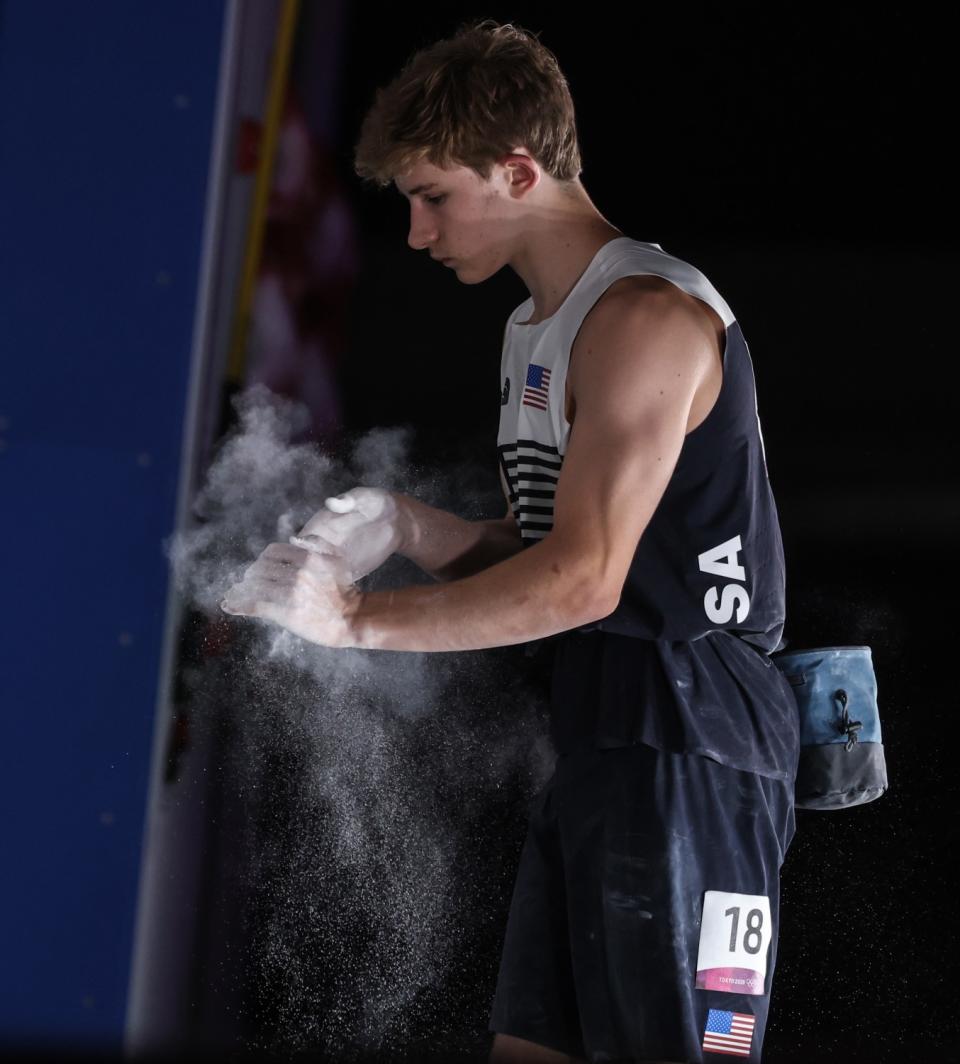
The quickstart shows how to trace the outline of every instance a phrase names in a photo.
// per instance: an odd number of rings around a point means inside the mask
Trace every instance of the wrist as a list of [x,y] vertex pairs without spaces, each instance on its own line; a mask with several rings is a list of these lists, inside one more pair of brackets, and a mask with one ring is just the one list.
[[390,496],[396,508],[394,521],[395,529],[399,541],[396,549],[396,553],[406,556],[409,550],[416,547],[419,541],[419,526],[413,514],[410,497],[394,492],[390,492]]
[[354,585],[350,588],[349,604],[343,613],[343,618],[347,632],[347,637],[343,645],[351,648],[366,649],[364,638],[364,624],[363,609],[365,602],[365,593],[361,591]]

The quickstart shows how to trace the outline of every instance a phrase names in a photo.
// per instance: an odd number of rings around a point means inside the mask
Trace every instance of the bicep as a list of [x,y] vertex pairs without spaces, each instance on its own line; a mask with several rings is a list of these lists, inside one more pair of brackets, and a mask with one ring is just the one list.
[[619,596],[638,542],[668,485],[683,445],[691,403],[710,357],[700,328],[683,313],[657,305],[601,322],[589,351],[589,373],[582,373],[576,389],[577,415],[570,435],[555,495],[552,538],[558,547],[591,559],[596,578],[612,598]]

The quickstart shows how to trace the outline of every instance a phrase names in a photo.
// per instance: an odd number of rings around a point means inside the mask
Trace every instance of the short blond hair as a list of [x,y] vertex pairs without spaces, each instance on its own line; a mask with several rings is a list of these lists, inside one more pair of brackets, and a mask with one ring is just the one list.
[[399,175],[424,160],[443,169],[459,164],[473,169],[484,181],[490,178],[495,160],[523,145],[546,173],[562,183],[579,178],[582,167],[571,93],[555,57],[534,35],[516,25],[485,19],[460,24],[454,36],[415,52],[392,82],[379,90],[364,119],[354,153],[354,171],[364,180],[385,188]]

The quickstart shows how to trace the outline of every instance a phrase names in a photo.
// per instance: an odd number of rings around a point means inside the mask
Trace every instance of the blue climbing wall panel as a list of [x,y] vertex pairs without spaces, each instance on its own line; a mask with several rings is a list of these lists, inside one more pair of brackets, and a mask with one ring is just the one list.
[[0,574],[3,590],[0,695],[4,733],[0,787],[3,815],[0,885],[0,1048],[47,1044],[118,1049],[123,1037],[168,578],[162,542],[174,527],[224,8],[217,0],[58,2],[7,0],[0,5]]

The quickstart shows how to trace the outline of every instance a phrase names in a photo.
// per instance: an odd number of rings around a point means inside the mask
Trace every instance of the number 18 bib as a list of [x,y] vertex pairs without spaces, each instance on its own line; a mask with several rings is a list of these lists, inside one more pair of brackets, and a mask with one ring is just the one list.
[[696,988],[750,995],[763,995],[769,946],[772,931],[769,898],[764,896],[715,891],[705,891],[697,963]]

